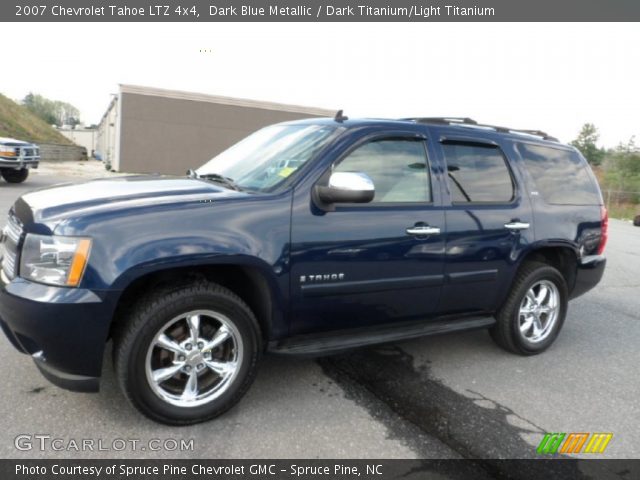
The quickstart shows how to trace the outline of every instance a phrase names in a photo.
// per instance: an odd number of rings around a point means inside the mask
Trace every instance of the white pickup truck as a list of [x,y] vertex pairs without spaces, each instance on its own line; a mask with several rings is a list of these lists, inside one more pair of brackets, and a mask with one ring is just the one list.
[[8,183],[22,183],[27,179],[30,168],[37,168],[39,163],[40,157],[39,147],[34,144],[10,138],[6,138],[0,137],[0,174]]

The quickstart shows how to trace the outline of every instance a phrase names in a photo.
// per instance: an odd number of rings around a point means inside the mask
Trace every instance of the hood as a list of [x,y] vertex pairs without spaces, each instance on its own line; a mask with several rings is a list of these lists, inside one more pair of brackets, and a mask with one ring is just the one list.
[[0,144],[2,144],[10,146],[19,146],[32,145],[31,143],[11,138],[4,137],[0,137]]
[[15,213],[24,223],[47,223],[77,216],[121,209],[127,209],[186,202],[210,202],[223,198],[248,196],[243,192],[234,191],[204,180],[174,177],[146,176],[130,176],[113,179],[100,179],[77,184],[63,184],[44,189],[36,190],[24,195],[15,203]]

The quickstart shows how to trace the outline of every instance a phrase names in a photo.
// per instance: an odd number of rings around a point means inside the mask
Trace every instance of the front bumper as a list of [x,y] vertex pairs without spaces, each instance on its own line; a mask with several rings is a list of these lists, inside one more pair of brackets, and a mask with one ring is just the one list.
[[20,157],[12,159],[3,157],[0,157],[0,168],[20,169],[27,168],[38,168],[39,162],[39,158],[20,158]]
[[570,296],[571,299],[579,297],[593,288],[599,283],[604,273],[606,262],[606,258],[602,255],[594,255],[584,257],[578,260],[575,284]]
[[0,286],[0,325],[10,341],[20,352],[31,355],[43,375],[54,384],[66,389],[78,391],[98,391],[104,350],[115,303],[108,295],[100,296],[90,290],[47,286],[17,278],[9,283]]

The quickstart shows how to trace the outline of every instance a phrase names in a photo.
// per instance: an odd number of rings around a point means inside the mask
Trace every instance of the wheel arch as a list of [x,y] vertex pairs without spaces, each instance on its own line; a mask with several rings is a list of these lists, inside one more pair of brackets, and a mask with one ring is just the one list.
[[127,310],[144,295],[153,289],[161,288],[171,285],[183,285],[200,280],[204,280],[222,285],[240,297],[251,308],[260,326],[262,339],[265,346],[273,337],[282,333],[286,329],[282,295],[278,290],[276,278],[257,265],[237,263],[218,263],[212,264],[182,266],[178,265],[155,269],[151,271],[140,272],[136,275],[128,275],[128,281],[122,289],[115,308],[109,331],[109,339],[125,323]]
[[565,280],[570,297],[575,287],[576,283],[578,256],[574,247],[567,244],[560,244],[546,244],[537,246],[530,250],[520,261],[519,269],[528,262],[534,261],[544,263],[557,269],[561,274]]

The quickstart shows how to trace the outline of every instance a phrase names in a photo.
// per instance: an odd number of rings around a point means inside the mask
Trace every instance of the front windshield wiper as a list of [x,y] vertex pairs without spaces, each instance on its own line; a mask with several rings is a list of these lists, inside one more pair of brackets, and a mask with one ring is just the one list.
[[237,191],[241,191],[243,189],[236,184],[232,178],[221,175],[222,174],[212,173],[198,174],[195,170],[189,169],[187,173],[189,178],[196,178],[208,180],[221,184],[224,186]]

